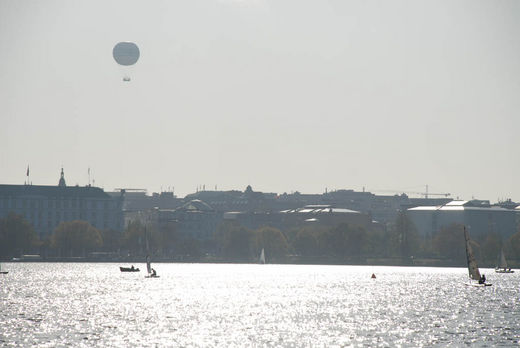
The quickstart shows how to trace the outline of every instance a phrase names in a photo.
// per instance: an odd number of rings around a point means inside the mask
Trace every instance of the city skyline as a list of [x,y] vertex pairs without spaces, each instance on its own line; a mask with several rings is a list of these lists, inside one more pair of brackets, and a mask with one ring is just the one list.
[[[405,189],[375,189],[363,186],[361,189],[346,186],[340,187],[325,187],[322,191],[312,192],[293,190],[286,190],[278,191],[257,189],[261,186],[247,184],[256,192],[280,194],[292,194],[298,192],[302,194],[325,194],[323,193],[345,190],[350,190],[356,192],[366,192],[381,196],[389,196],[405,194],[411,198],[417,197],[424,198],[447,198],[455,200],[487,200],[493,203],[505,202],[509,200],[516,201],[510,197],[500,197],[496,199],[485,197],[461,197],[455,193],[435,191],[432,191],[430,185],[425,185],[409,187]],[[183,198],[193,193],[205,191],[245,191],[246,187],[227,187],[223,188],[215,185],[198,184],[192,191],[180,192],[175,189],[175,185],[151,185],[144,187],[130,186],[124,187],[120,185],[108,188],[98,184],[91,174],[91,169],[89,167],[86,174],[88,178],[86,183],[81,183],[77,181],[73,181],[69,182],[65,174],[64,180],[68,183],[67,186],[92,186],[101,188],[106,192],[118,191],[123,189],[145,191],[148,196],[154,193],[169,192],[173,193],[176,197]],[[25,177],[23,184],[42,186],[57,186],[59,184],[34,182],[30,176],[30,166],[27,166]],[[21,185],[21,183],[0,183],[4,185]],[[64,170],[62,166],[60,177],[63,176]],[[157,187],[160,189],[149,189],[149,187]]]
[[[520,201],[520,186],[515,174],[520,173],[518,128],[520,57],[519,2],[424,2],[394,1],[386,3],[359,1],[333,1],[326,3],[258,0],[142,3],[137,1],[89,2],[55,0],[42,4],[26,1],[0,2],[0,122],[0,183],[23,184],[26,165],[30,165],[32,182],[52,186],[62,165],[71,185],[88,183],[88,167],[95,184],[107,190],[119,187],[144,188],[154,193],[172,185],[178,195],[188,194],[201,185],[224,190],[243,189],[248,185],[262,192],[322,192],[333,189],[420,191],[428,184],[430,192],[450,192],[453,197]],[[114,45],[122,41],[136,42],[141,54],[135,66],[119,67],[111,55]]]
[[175,0],[0,0],[0,286],[2,329],[0,341],[4,346],[196,347],[463,346],[512,346],[519,342],[520,220],[520,116],[520,0]]

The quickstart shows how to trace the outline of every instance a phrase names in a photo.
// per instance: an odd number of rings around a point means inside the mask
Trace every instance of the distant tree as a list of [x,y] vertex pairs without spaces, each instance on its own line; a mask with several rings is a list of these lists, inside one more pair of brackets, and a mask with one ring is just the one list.
[[179,245],[178,249],[180,253],[181,254],[189,257],[196,258],[200,257],[203,255],[201,242],[198,240],[194,238],[190,237],[186,237],[178,240],[179,244]]
[[421,251],[421,253],[420,251],[421,256],[430,257],[434,257],[438,254],[434,251],[433,242],[433,237],[428,233],[422,238],[421,247],[420,246]]
[[50,255],[48,254],[55,254],[57,250],[53,250],[52,243],[52,234],[50,235],[46,235],[40,242],[40,252],[43,257],[46,257]]
[[24,253],[25,251],[33,249],[39,245],[39,240],[32,225],[20,215],[11,212],[4,218],[0,219],[0,256],[9,257],[17,256]]
[[490,233],[485,236],[484,240],[481,244],[481,254],[483,261],[491,265],[495,265],[497,258],[499,252],[502,244],[500,235],[497,233]]
[[372,257],[381,257],[385,256],[385,251],[386,253],[387,246],[385,242],[385,230],[375,228],[367,230],[366,239],[366,255]]
[[358,226],[352,226],[346,223],[342,223],[336,227],[331,229],[321,237],[325,239],[323,244],[325,245],[327,250],[334,255],[340,257],[356,257],[364,254],[367,246],[367,234],[365,228]]
[[134,254],[143,254],[145,251],[145,228],[143,224],[138,220],[133,220],[135,221],[130,221],[125,230],[122,241],[122,246]]
[[116,251],[121,247],[121,243],[123,235],[120,231],[118,231],[111,229],[105,229],[100,231],[101,236],[103,243],[103,248],[107,251]]
[[186,244],[183,240],[182,236],[179,235],[175,221],[167,224],[162,224],[158,230],[159,246],[162,254],[174,254],[176,251],[182,253],[180,249],[185,249],[183,245]]
[[519,231],[510,237],[508,243],[509,241],[509,248],[511,255],[514,259],[520,259],[520,228]]
[[133,254],[147,254],[145,253],[156,254],[161,248],[161,232],[153,225],[145,225],[139,220],[134,220],[129,223],[123,235],[122,242],[122,246],[127,249]]
[[262,248],[265,249],[265,253],[270,257],[274,257],[277,258],[286,256],[288,252],[288,244],[286,239],[282,232],[278,229],[271,227],[263,227],[254,231],[253,250],[254,252],[256,249],[258,256]]
[[251,250],[252,232],[248,229],[235,222],[225,222],[220,225],[216,233],[216,241],[220,255],[229,258],[243,261],[250,260],[252,255]]
[[405,212],[400,212],[390,230],[390,238],[391,242],[390,246],[393,250],[392,254],[396,254],[403,258],[407,258],[420,253],[421,240],[414,224],[408,217]]
[[[461,261],[466,259],[465,244],[465,240],[463,230],[463,225],[457,224],[452,224],[443,228],[433,236],[432,246],[434,251],[440,256],[446,258],[454,260]],[[475,249],[477,249],[479,245],[475,244]]]
[[63,255],[69,255],[74,256],[85,255],[86,251],[102,246],[102,240],[100,232],[86,221],[74,220],[76,221],[64,222],[60,223],[55,230],[51,238],[51,243],[52,247],[61,250]]
[[291,240],[292,248],[299,254],[303,256],[315,256],[320,255],[321,252],[319,244],[319,241],[324,231],[314,227],[309,226],[300,229],[294,232],[294,236]]

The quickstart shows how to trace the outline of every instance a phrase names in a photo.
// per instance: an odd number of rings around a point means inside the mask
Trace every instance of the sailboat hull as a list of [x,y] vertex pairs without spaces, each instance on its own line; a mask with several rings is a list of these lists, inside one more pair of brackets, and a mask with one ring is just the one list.
[[507,270],[499,269],[495,269],[495,272],[498,273],[514,273],[514,270]]
[[8,274],[8,271],[0,271],[0,274]]
[[479,287],[485,287],[492,286],[492,284],[490,283],[478,284],[480,283],[463,283],[468,286]]
[[140,271],[139,268],[133,268],[133,269],[129,267],[120,267],[120,271],[123,272],[138,272]]

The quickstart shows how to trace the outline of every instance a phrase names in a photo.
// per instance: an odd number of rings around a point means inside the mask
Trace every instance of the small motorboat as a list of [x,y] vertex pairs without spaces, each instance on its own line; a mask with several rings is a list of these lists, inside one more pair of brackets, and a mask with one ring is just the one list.
[[138,272],[140,271],[139,268],[135,268],[134,266],[130,267],[119,267],[121,272]]

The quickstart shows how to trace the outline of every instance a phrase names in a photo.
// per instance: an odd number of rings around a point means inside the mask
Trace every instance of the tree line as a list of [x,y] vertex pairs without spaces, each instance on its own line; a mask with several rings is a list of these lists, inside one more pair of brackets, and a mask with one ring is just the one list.
[[[462,266],[466,260],[463,226],[455,224],[443,228],[434,235],[425,238],[419,235],[416,228],[404,213],[399,214],[395,222],[386,228],[368,228],[344,223],[334,226],[309,225],[287,231],[268,226],[252,229],[247,228],[235,222],[225,221],[219,226],[211,240],[201,241],[180,233],[174,224],[159,226],[147,226],[138,220],[130,222],[123,232],[111,230],[99,230],[85,221],[62,222],[49,237],[40,241],[31,224],[21,216],[12,213],[0,220],[0,258],[6,259],[29,253],[39,253],[47,256],[62,257],[88,256],[90,252],[97,251],[127,256],[140,256],[149,253],[168,259],[188,259],[195,260],[210,257],[236,262],[250,262],[258,259],[261,249],[265,250],[268,260],[275,262],[285,262],[293,260],[305,262],[366,262],[368,258],[396,259],[403,263],[410,263],[415,259],[440,259]],[[508,259],[520,261],[520,230],[505,241],[496,233],[473,237],[473,248],[482,265],[494,265],[499,251],[503,249]]]

